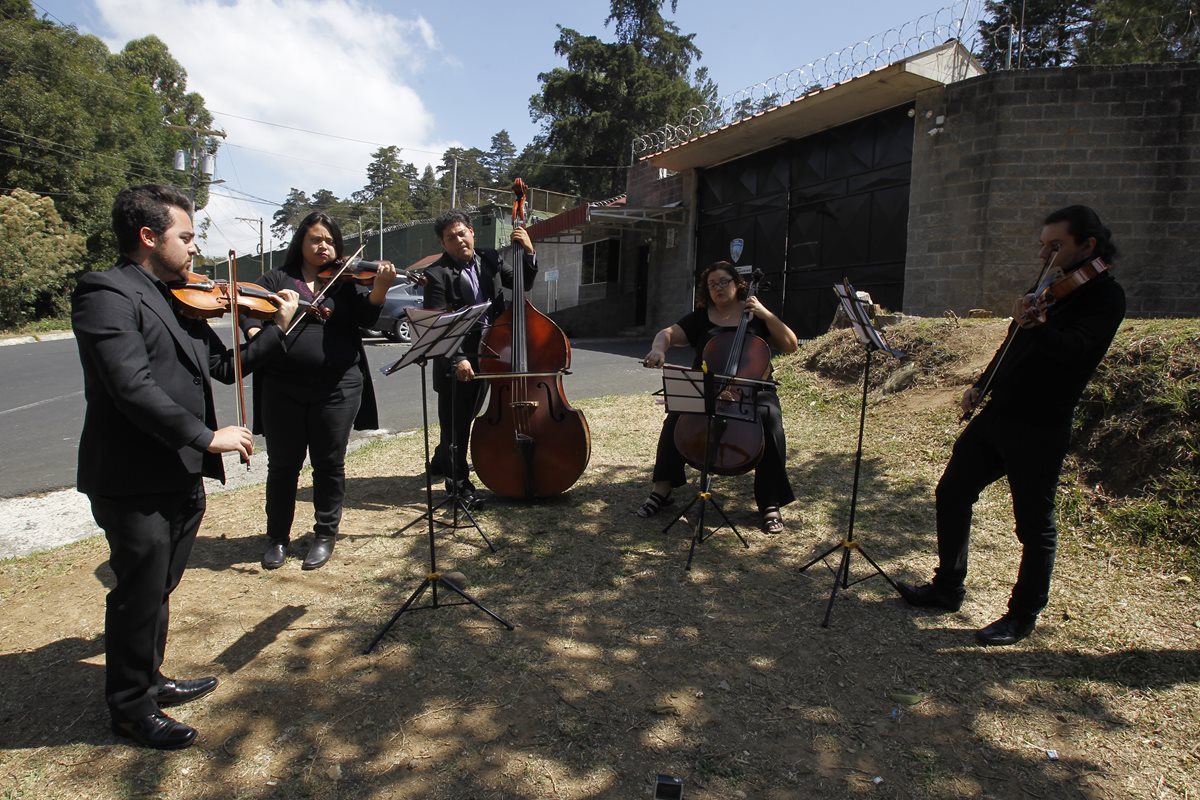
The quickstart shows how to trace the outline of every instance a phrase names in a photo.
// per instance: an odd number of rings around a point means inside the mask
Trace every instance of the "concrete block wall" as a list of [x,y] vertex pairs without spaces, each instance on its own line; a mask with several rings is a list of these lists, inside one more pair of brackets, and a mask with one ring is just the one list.
[[1079,67],[998,72],[921,93],[917,101],[904,302],[906,313],[933,316],[981,307],[1005,315],[1015,295],[1032,282],[1038,272],[1037,243],[1042,218],[1052,210],[1078,202],[1096,208],[1121,251],[1115,272],[1127,291],[1130,316],[1200,316],[1200,290],[1192,278],[1200,234],[1200,65],[1146,65],[1113,67]]

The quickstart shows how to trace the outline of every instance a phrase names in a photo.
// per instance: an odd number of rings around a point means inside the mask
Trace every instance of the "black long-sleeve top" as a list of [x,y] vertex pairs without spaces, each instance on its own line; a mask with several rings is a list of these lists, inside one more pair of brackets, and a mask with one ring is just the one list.
[[[311,315],[305,320],[298,315],[294,330],[287,338],[287,354],[259,370],[254,380],[254,433],[262,433],[261,385],[263,381],[278,381],[299,388],[331,390],[348,378],[362,377],[363,399],[353,427],[358,430],[378,428],[378,415],[369,368],[360,330],[376,324],[382,307],[371,304],[366,291],[350,282],[344,282],[328,292],[321,303],[331,311],[329,318],[323,321]],[[273,292],[285,289],[297,290],[302,299],[312,300],[312,296],[299,271],[282,268],[266,272],[255,282]],[[265,325],[262,321],[247,318],[241,322],[244,330]]]
[[1007,354],[1001,359],[999,350],[975,386],[982,389],[992,372],[996,372],[989,388],[988,413],[1001,415],[1027,423],[1047,425],[1069,425],[1074,409],[1094,371],[1104,356],[1125,314],[1125,293],[1109,271],[1083,285],[1048,309],[1046,322],[1030,328],[1016,330]]

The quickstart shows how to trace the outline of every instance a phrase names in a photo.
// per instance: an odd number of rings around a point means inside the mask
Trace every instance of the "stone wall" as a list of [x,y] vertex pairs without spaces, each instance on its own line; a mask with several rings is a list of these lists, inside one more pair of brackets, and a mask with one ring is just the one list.
[[1115,273],[1125,287],[1131,316],[1200,316],[1200,291],[1192,278],[1195,244],[1200,241],[1200,64],[1110,67],[1079,67],[998,72],[921,93],[917,100],[904,301],[906,313],[932,316],[981,307],[1005,315],[1015,295],[1034,280],[1038,271],[1037,244],[1042,218],[1052,210],[1078,202],[1094,207],[1111,230],[1121,253]]

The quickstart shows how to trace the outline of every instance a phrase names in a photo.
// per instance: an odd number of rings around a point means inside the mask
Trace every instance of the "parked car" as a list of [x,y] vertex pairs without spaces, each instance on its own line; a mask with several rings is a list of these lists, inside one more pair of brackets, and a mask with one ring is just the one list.
[[423,304],[423,287],[407,282],[399,282],[388,289],[386,298],[378,320],[373,328],[391,342],[411,342],[411,332],[405,308],[421,308]]

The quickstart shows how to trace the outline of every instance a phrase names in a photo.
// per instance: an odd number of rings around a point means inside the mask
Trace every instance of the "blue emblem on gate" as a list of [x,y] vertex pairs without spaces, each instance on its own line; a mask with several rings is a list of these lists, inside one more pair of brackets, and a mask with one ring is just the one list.
[[730,252],[731,260],[735,263],[739,260],[744,248],[744,240],[741,238],[736,238],[731,240],[730,245]]

